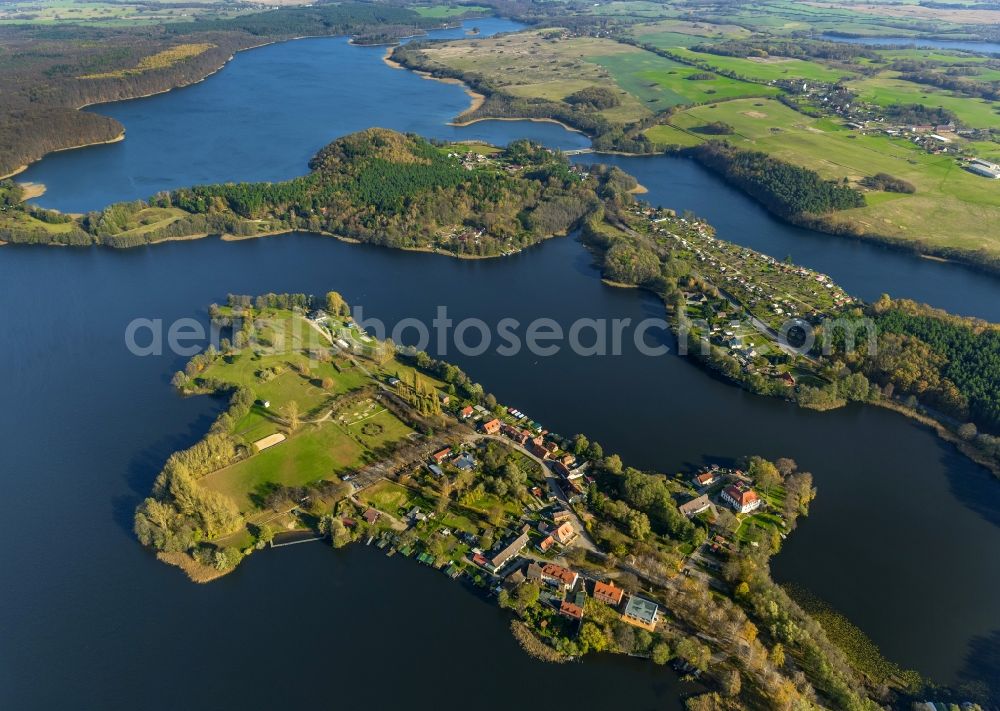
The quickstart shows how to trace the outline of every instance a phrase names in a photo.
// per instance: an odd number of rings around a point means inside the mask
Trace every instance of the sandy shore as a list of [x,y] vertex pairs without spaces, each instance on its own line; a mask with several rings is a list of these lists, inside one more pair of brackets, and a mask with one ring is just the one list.
[[[462,87],[465,92],[471,99],[470,107],[462,113],[469,113],[477,110],[484,104],[486,97],[478,92],[473,91],[470,87],[460,80],[453,78],[448,78],[436,77],[427,72],[416,70],[410,70],[390,58],[394,48],[390,47],[386,51],[382,59],[385,64],[394,69],[410,71],[422,78]],[[462,125],[460,124],[448,124],[451,125]]]
[[[37,160],[39,161],[52,154],[65,151],[74,150],[91,146],[111,144],[125,140],[125,132],[123,129],[116,137],[108,140],[89,142],[57,149],[48,152],[44,154]],[[5,175],[0,177],[2,179],[13,177],[28,169],[29,165],[22,165],[14,171]],[[32,183],[25,183],[25,185],[37,185]],[[44,185],[42,189],[44,193]]]
[[28,200],[42,196],[46,191],[46,187],[43,183],[25,182],[20,183],[23,193],[23,199]]
[[468,126],[483,121],[525,121],[545,123],[554,123],[564,128],[565,130],[586,135],[584,132],[567,124],[552,118],[539,118],[497,117],[483,117],[467,121],[455,122],[449,122],[449,125],[460,127]]

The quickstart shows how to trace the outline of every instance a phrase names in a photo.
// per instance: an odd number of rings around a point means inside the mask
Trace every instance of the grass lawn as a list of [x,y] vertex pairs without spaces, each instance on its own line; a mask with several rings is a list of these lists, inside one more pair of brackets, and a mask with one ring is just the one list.
[[743,99],[690,108],[671,117],[670,123],[679,128],[690,129],[716,120],[734,126],[735,134],[725,137],[732,142],[750,149],[762,150],[788,161],[815,170],[825,178],[855,182],[878,172],[885,172],[913,183],[918,190],[912,195],[870,193],[867,207],[833,213],[832,219],[857,226],[871,234],[898,237],[931,245],[1000,253],[1000,233],[983,229],[983,225],[995,224],[1000,217],[1000,185],[964,171],[951,156],[928,154],[905,140],[873,135],[863,136],[823,120],[814,120],[773,100]]
[[354,436],[361,440],[366,448],[374,450],[388,443],[398,441],[412,434],[412,430],[389,411],[379,407],[374,414],[364,417],[347,426],[347,430]]
[[364,449],[338,425],[329,422],[318,425],[304,425],[288,440],[233,465],[207,475],[198,482],[204,486],[229,496],[244,510],[255,508],[250,495],[262,492],[267,484],[297,486],[335,477],[341,472],[362,465]]
[[375,508],[395,516],[401,511],[407,511],[415,505],[430,506],[412,491],[398,484],[383,479],[357,494],[359,499]]

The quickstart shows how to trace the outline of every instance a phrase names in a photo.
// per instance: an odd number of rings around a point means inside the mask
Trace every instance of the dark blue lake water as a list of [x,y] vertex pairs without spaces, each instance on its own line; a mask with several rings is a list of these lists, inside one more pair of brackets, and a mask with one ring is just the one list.
[[[586,251],[572,239],[558,239],[503,260],[467,261],[343,244],[330,238],[298,234],[238,243],[204,239],[123,252],[9,247],[0,250],[0,351],[5,355],[5,376],[0,382],[0,471],[5,483],[0,564],[6,584],[0,614],[0,708],[222,708],[324,704],[506,708],[557,689],[570,706],[620,704],[624,688],[632,709],[678,708],[678,686],[664,670],[634,660],[600,659],[585,665],[541,667],[523,656],[507,633],[505,617],[435,572],[364,549],[335,553],[312,543],[256,555],[235,574],[208,586],[195,586],[142,551],[131,534],[131,514],[169,453],[201,437],[221,403],[204,398],[180,399],[168,385],[181,357],[132,357],[124,347],[124,328],[134,318],[206,317],[206,306],[229,293],[341,290],[349,301],[392,324],[408,316],[431,320],[438,305],[448,305],[454,318],[552,318],[566,325],[579,318],[643,318],[661,313],[661,304],[643,294],[604,287]],[[816,477],[820,498],[775,562],[776,577],[808,586],[863,627],[892,659],[944,680],[986,679],[1000,689],[1000,563],[1000,485],[924,429],[888,412],[855,408],[819,414],[741,392],[674,355],[651,359],[628,347],[621,357],[447,355],[499,396],[560,433],[584,432],[637,466],[669,471],[753,453],[793,457]],[[443,124],[468,104],[461,87],[430,81],[384,65],[381,49],[352,47],[338,39],[298,41],[247,52],[203,84],[149,99],[94,108],[121,117],[129,132],[126,142],[50,156],[24,176],[50,185],[41,203],[81,210],[168,187],[225,179],[277,179],[301,173],[310,154],[334,137],[372,124],[448,137],[471,130],[498,143],[529,135],[562,147],[581,145],[582,138],[551,124],[494,122],[456,130]],[[718,225],[721,236],[821,268],[864,297],[885,289],[965,312],[996,314],[997,282],[969,271],[785,226],[686,160],[610,158],[638,176],[652,201],[701,213]],[[437,670],[446,676],[448,692],[433,694],[427,683]],[[230,105],[263,112],[245,124]],[[515,28],[511,23],[476,21],[486,31]]]

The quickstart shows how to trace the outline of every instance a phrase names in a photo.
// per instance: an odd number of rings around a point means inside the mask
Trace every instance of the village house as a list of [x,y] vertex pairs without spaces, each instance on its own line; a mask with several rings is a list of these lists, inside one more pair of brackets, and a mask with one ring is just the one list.
[[487,422],[483,423],[482,428],[483,432],[489,435],[495,435],[499,433],[501,425],[501,421],[495,418]]
[[734,510],[740,513],[747,513],[755,510],[761,506],[763,502],[754,490],[742,482],[737,482],[724,489],[721,495],[722,500],[729,504]]
[[529,544],[529,537],[527,533],[522,533],[504,548],[487,560],[490,568],[495,572],[501,568],[508,562],[522,551]]
[[565,509],[560,508],[556,510],[551,514],[551,518],[558,524],[572,519],[572,513]]
[[436,464],[440,464],[450,455],[452,451],[451,447],[446,447],[432,454],[431,457]]
[[525,570],[526,579],[530,582],[541,582],[542,578],[542,566],[532,561]]
[[600,581],[594,583],[593,597],[597,600],[616,607],[621,604],[624,594],[624,590],[610,582],[605,583]]
[[538,550],[542,553],[548,552],[555,543],[555,539],[550,535],[540,541],[537,545]]
[[631,595],[621,616],[623,621],[634,626],[654,632],[658,621],[659,612],[657,604],[643,598]]
[[564,599],[560,604],[560,614],[561,614],[571,619],[582,620],[584,615],[583,608],[575,603]]
[[692,517],[710,508],[712,504],[707,494],[704,494],[685,503],[679,506],[680,513],[688,517]]
[[541,579],[544,582],[555,587],[570,590],[574,587],[578,579],[578,573],[553,563],[549,563],[542,567]]
[[380,512],[370,507],[363,513],[363,517],[368,524],[373,525],[377,522],[380,516]]
[[465,452],[453,460],[452,464],[461,471],[470,471],[476,466],[476,460],[470,453]]
[[467,419],[473,416],[474,410],[472,406],[466,406],[460,410],[460,417],[463,419]]
[[702,472],[693,477],[692,482],[695,487],[702,488],[709,486],[716,482],[718,479],[718,472],[715,470],[707,470],[709,471]]
[[557,527],[551,534],[561,545],[566,545],[572,541],[577,535],[570,521],[566,521]]
[[507,423],[501,423],[501,433],[505,436],[522,445],[530,438],[530,434],[527,432]]

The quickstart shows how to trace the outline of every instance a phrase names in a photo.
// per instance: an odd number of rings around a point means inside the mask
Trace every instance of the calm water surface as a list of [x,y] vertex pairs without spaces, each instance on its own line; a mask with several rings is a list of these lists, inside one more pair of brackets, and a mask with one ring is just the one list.
[[906,47],[931,47],[939,49],[963,50],[986,53],[1000,54],[1000,43],[972,40],[927,39],[908,37],[845,37],[834,35],[822,35],[820,39],[843,42],[872,45],[892,45]]
[[[123,252],[9,248],[0,251],[0,339],[7,375],[1,382],[0,466],[8,485],[0,561],[7,583],[0,613],[0,708],[47,708],[70,705],[107,709],[144,699],[143,708],[172,708],[192,698],[196,706],[340,701],[364,704],[375,690],[391,704],[413,703],[430,669],[446,670],[454,699],[498,709],[523,701],[524,684],[569,690],[569,703],[610,703],[623,687],[636,708],[674,708],[678,691],[670,675],[628,660],[602,659],[593,666],[537,667],[526,660],[508,637],[504,617],[435,573],[363,550],[334,553],[307,544],[257,556],[232,576],[209,586],[194,586],[141,551],[130,533],[131,512],[170,452],[198,440],[221,404],[208,398],[179,399],[168,384],[181,358],[133,358],[124,349],[123,332],[130,319],[199,315],[228,292],[338,291],[390,323],[406,317],[433,318],[437,304],[449,304],[453,318],[614,318],[660,315],[662,305],[640,293],[603,287],[587,253],[573,240],[560,238],[507,260],[470,262],[356,246],[305,234],[239,243],[204,240]],[[821,415],[741,392],[675,356],[648,359],[631,350],[616,358],[448,355],[503,399],[564,434],[583,430],[638,466],[668,471],[752,453],[793,457],[815,474],[821,497],[774,564],[777,578],[804,584],[859,623],[893,659],[943,680],[984,677],[1000,689],[1000,564],[986,552],[1000,548],[1000,486],[929,433],[890,413],[853,408]],[[351,47],[340,39],[301,40],[241,54],[226,69],[199,85],[157,97],[93,109],[121,118],[130,133],[126,142],[50,156],[24,175],[50,186],[42,204],[81,211],[171,187],[218,180],[287,178],[302,173],[309,155],[334,137],[375,124],[445,138],[476,136],[501,144],[526,135],[568,149],[587,141],[552,124],[489,122],[458,130],[444,124],[469,101],[460,88],[393,70],[380,61],[382,49]],[[999,282],[968,270],[786,226],[690,162],[673,158],[605,158],[638,175],[651,201],[708,216],[723,237],[824,270],[857,294],[873,299],[881,290],[1000,320]],[[485,698],[474,691],[496,677],[518,679],[517,686],[491,685]],[[514,29],[513,23],[476,20],[486,33]],[[371,684],[316,685],[334,674]]]
[[[125,126],[127,141],[53,154],[19,176],[24,180],[44,183],[49,191],[38,203],[70,213],[99,209],[114,201],[148,198],[157,191],[213,182],[286,180],[306,173],[308,160],[322,147],[339,136],[376,126],[447,140],[479,139],[503,145],[516,138],[531,138],[565,150],[591,145],[585,135],[567,131],[554,123],[487,121],[464,127],[448,126],[450,120],[468,108],[471,100],[459,86],[426,79],[408,71],[389,67],[381,59],[387,48],[353,46],[343,37],[306,39],[277,44],[238,54],[226,68],[199,84],[144,99],[100,105],[87,109],[115,118]],[[520,29],[522,25],[501,19],[482,19],[474,22],[483,36]],[[463,28],[429,33],[433,38],[457,38],[465,36]]]
[[[290,235],[238,243],[204,240],[122,252],[5,248],[0,255],[0,293],[6,373],[0,417],[6,490],[0,565],[5,572],[5,604],[0,609],[0,707],[39,708],[82,698],[108,709],[155,687],[162,675],[184,681],[207,708],[222,698],[269,699],[293,686],[298,699],[327,697],[301,680],[323,669],[366,678],[378,664],[357,643],[419,649],[421,662],[403,666],[422,678],[426,664],[462,677],[520,669],[523,661],[507,641],[504,621],[441,577],[400,558],[384,563],[367,550],[341,555],[301,546],[256,555],[232,577],[208,586],[195,586],[142,551],[130,533],[131,512],[170,452],[197,440],[221,404],[208,398],[179,399],[169,386],[170,375],[184,363],[174,356],[135,358],[124,349],[124,326],[137,316],[170,320],[193,314],[204,320],[206,305],[234,293],[341,290],[347,299],[391,324],[408,317],[431,320],[438,304],[448,304],[452,318],[553,318],[565,325],[580,317],[640,319],[661,313],[659,303],[634,291],[603,287],[586,251],[572,239],[553,240],[518,256],[501,260],[469,261],[350,245],[318,236]],[[643,357],[630,347],[621,357],[448,355],[500,397],[560,432],[587,432],[635,465],[668,471],[752,453],[791,456],[815,474],[821,497],[776,561],[777,577],[809,586],[864,627],[891,657],[944,680],[997,673],[988,656],[998,648],[1000,565],[984,552],[1000,548],[1000,486],[933,436],[892,413],[852,408],[821,415],[741,392],[677,356]],[[586,683],[571,693],[590,701],[605,688],[628,687],[639,708],[663,705],[675,690],[669,677],[624,662],[598,662]],[[513,689],[493,691],[482,703],[499,709],[519,698]],[[572,665],[538,671],[552,685],[579,673]],[[464,650],[470,633],[494,650],[469,656]],[[188,674],[192,660],[211,660],[211,673]],[[149,708],[169,708],[174,697],[151,695]],[[52,669],[64,670],[59,684],[41,682]],[[266,673],[246,675],[255,660]],[[518,300],[506,297],[517,284]]]

